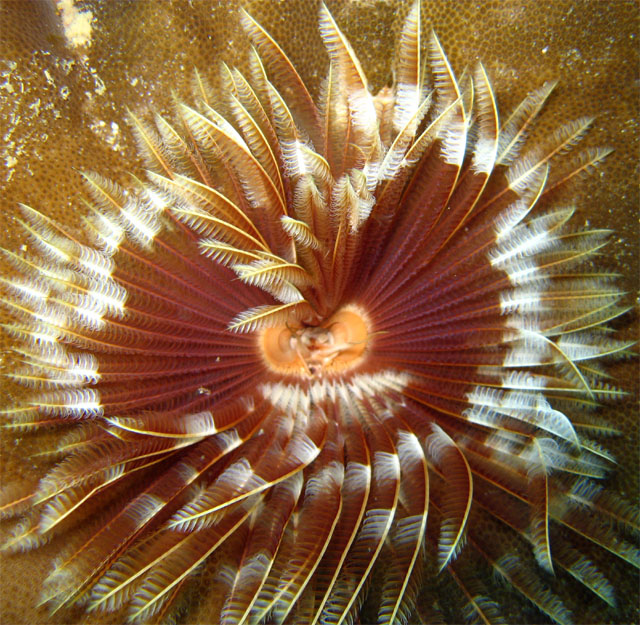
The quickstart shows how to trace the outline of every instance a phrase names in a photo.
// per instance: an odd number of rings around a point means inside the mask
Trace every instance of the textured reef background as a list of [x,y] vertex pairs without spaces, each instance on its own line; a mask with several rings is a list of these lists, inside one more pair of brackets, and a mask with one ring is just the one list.
[[[79,170],[93,170],[117,182],[127,181],[127,172],[140,173],[141,166],[126,119],[127,106],[135,113],[170,111],[174,92],[188,101],[194,67],[214,81],[220,60],[239,64],[247,44],[238,22],[235,0],[159,2],[3,0],[0,11],[0,245],[12,249],[21,244],[15,222],[17,201],[24,202],[68,224],[77,224],[81,215]],[[624,275],[623,286],[634,295],[638,289],[638,178],[640,86],[636,75],[639,64],[638,3],[624,0],[497,0],[453,2],[430,0],[422,6],[425,24],[434,28],[457,73],[481,59],[493,83],[503,116],[531,90],[550,80],[560,81],[535,132],[543,135],[560,120],[595,114],[595,123],[586,140],[588,145],[613,147],[615,152],[591,175],[570,190],[581,220],[596,228],[607,227],[616,230],[615,242],[607,247],[604,265]],[[408,4],[402,0],[326,0],[330,10],[353,45],[375,90],[391,81],[389,66],[398,29]],[[305,81],[317,88],[326,68],[327,56],[317,34],[317,3],[311,0],[243,0],[243,4],[287,50]],[[55,542],[31,553],[0,559],[0,623],[44,623],[97,622],[96,615],[83,616],[81,609],[49,617],[46,608],[36,608],[40,584],[50,569],[58,548]],[[625,436],[605,442],[619,460],[619,469],[608,483],[631,500],[638,501],[638,360],[614,365],[610,370],[619,385],[632,392],[628,399],[603,412],[602,416],[622,430]],[[36,461],[24,460],[30,442],[16,447],[13,434],[4,435],[2,477],[20,475],[28,485],[38,473]],[[621,603],[620,622],[637,621],[638,577],[619,579],[611,572]],[[595,597],[566,598],[579,623],[594,622]],[[215,598],[196,600],[187,622],[206,622]],[[637,311],[616,322],[623,338],[633,338],[638,324]],[[11,356],[0,357],[0,373],[12,370]],[[21,391],[4,382],[0,397]]]

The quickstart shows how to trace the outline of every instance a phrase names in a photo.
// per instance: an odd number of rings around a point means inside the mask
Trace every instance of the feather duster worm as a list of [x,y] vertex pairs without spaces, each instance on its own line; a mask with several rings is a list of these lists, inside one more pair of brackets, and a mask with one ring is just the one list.
[[[554,86],[544,83],[502,122],[483,66],[457,80],[435,35],[421,41],[419,5],[415,3],[402,28],[395,63],[395,85],[373,96],[354,52],[326,8],[320,10],[320,31],[331,61],[319,102],[315,102],[282,49],[248,13],[241,18],[254,48],[246,73],[224,66],[224,93],[214,92],[197,76],[195,102],[178,104],[174,118],[131,119],[150,171],[125,189],[91,173],[84,173],[89,199],[83,237],[25,205],[21,222],[37,254],[3,250],[16,275],[2,278],[5,305],[14,319],[6,325],[23,363],[11,376],[34,389],[28,400],[7,409],[15,428],[26,431],[74,425],[50,453],[61,459],[27,496],[8,499],[4,514],[23,514],[7,549],[28,549],[79,527],[79,535],[48,580],[43,598],[57,610],[79,601],[90,610],[124,610],[134,622],[171,619],[185,590],[212,560],[224,587],[220,622],[354,622],[366,598],[380,623],[406,622],[416,610],[432,619],[443,607],[419,596],[425,575],[446,577],[459,589],[468,619],[499,623],[503,610],[474,571],[477,562],[495,572],[554,622],[570,623],[572,614],[546,585],[551,576],[573,578],[609,605],[616,604],[611,583],[582,548],[586,541],[637,567],[639,557],[631,538],[639,523],[634,509],[599,486],[613,459],[591,436],[609,429],[590,408],[621,394],[603,375],[596,361],[625,351],[630,344],[612,338],[605,324],[624,312],[613,276],[588,264],[606,243],[609,232],[571,228],[572,207],[550,203],[553,190],[598,164],[608,151],[593,149],[569,157],[592,121],[583,117],[559,127],[546,143],[528,151],[525,138]],[[493,541],[494,526],[509,528],[510,541]]]

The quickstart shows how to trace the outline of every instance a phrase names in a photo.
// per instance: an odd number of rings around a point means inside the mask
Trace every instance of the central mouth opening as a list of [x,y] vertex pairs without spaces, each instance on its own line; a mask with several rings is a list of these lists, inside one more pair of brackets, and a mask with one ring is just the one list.
[[349,306],[340,310],[319,325],[308,325],[297,321],[262,330],[259,341],[263,357],[271,371],[286,375],[293,374],[311,377],[343,373],[362,363],[370,334],[368,321],[365,314],[357,308]]

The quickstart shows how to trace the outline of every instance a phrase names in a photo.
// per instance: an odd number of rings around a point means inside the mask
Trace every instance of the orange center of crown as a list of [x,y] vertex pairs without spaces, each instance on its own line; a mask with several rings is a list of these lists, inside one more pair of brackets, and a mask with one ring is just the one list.
[[282,374],[298,374],[313,376],[343,372],[354,367],[362,361],[369,334],[368,325],[362,312],[353,306],[339,311],[319,326],[292,325],[282,325],[264,330],[259,339],[263,357],[271,370]]

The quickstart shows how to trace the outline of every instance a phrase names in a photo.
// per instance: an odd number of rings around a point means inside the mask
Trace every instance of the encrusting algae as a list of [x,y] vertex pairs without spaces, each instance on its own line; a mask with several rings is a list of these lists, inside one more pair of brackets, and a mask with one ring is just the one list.
[[[637,396],[617,393],[635,390],[638,361],[589,360],[607,352],[627,353],[635,337],[620,287],[630,289],[637,273],[634,166],[638,140],[634,3],[550,3],[422,4],[420,37],[415,3],[305,2],[230,2],[49,4],[4,3],[5,61],[2,70],[4,175],[2,188],[5,411],[23,425],[4,430],[2,485],[6,515],[34,508],[26,523],[4,522],[7,550],[50,542],[26,553],[2,556],[2,623],[102,622],[172,618],[184,623],[252,618],[337,621],[354,616],[353,590],[370,590],[360,621],[383,622],[412,614],[411,622],[630,622],[636,619],[638,573],[627,563],[637,559],[632,501],[637,501]],[[494,298],[502,311],[479,322],[480,305]],[[285,50],[303,80],[298,83],[270,36]],[[383,555],[369,583],[370,553]],[[214,549],[221,532],[234,534],[228,545]],[[78,434],[69,434],[69,418],[83,422]],[[607,227],[620,234],[604,249]],[[572,152],[553,161],[544,151]],[[422,175],[404,178],[411,162]],[[83,28],[69,29],[73,17],[84,19]],[[34,420],[60,429],[26,427]],[[430,202],[437,217],[418,210]],[[85,476],[85,460],[99,468]],[[330,57],[333,77],[323,84]],[[114,616],[100,610],[124,605]],[[500,322],[500,341],[489,338]],[[247,52],[249,39],[262,58]]]

